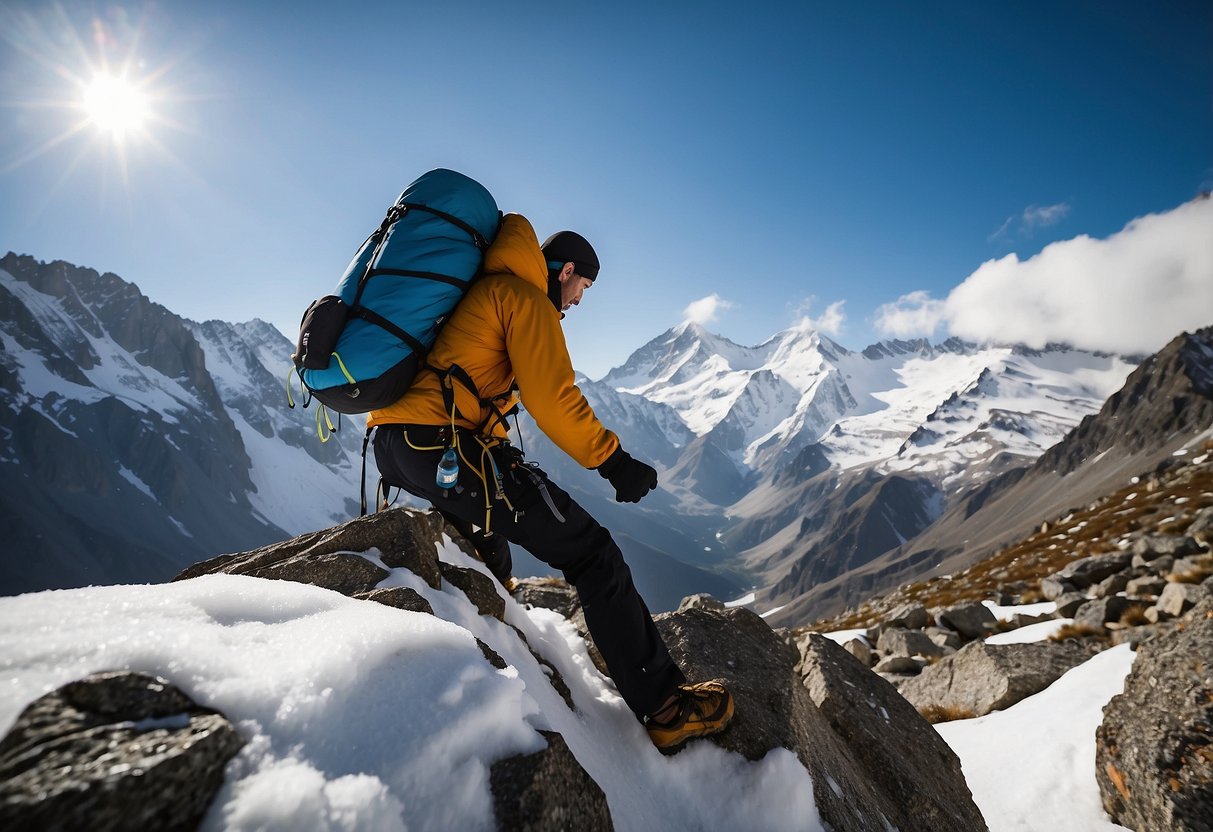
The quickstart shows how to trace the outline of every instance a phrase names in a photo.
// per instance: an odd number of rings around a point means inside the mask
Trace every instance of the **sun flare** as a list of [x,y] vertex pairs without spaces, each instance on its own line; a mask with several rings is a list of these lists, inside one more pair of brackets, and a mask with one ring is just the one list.
[[130,134],[140,131],[147,122],[150,114],[150,107],[147,95],[138,87],[122,77],[99,74],[83,90],[82,106],[90,121],[100,129],[120,141]]

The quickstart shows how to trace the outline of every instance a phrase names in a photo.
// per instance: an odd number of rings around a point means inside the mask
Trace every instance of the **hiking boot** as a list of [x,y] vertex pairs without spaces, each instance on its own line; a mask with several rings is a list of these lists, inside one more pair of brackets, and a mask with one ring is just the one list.
[[518,581],[514,577],[510,576],[504,581],[503,586],[508,593],[512,594],[518,586]]
[[661,722],[653,715],[646,717],[645,725],[651,740],[656,747],[664,752],[676,750],[689,739],[718,733],[726,727],[734,713],[734,703],[731,695],[720,681],[708,681],[692,684],[682,684],[675,692],[676,700],[673,705],[657,713],[662,715],[665,710],[672,709],[673,714]]

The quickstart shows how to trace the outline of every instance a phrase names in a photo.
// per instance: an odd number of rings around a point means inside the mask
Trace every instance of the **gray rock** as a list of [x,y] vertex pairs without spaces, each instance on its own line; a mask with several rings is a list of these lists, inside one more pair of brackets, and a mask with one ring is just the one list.
[[555,732],[541,731],[548,744],[543,750],[498,761],[491,766],[489,781],[497,827],[503,830],[524,830],[528,832],[557,832],[561,830],[590,830],[594,832],[609,832],[613,826],[605,794],[572,754],[562,736]]
[[1135,651],[1140,645],[1172,629],[1174,625],[1164,623],[1160,624],[1156,621],[1149,625],[1144,625],[1112,631],[1111,636],[1111,641],[1113,645],[1129,643]]
[[1068,670],[1089,658],[1092,653],[1087,647],[1070,642],[1063,643],[1045,642],[1030,644],[996,645],[975,641],[923,670],[921,674],[901,687],[901,694],[920,711],[932,706],[978,716],[1007,707],[1045,688]]
[[852,638],[843,646],[845,650],[857,659],[860,663],[866,667],[872,666],[874,657],[871,649],[866,639]]
[[873,668],[873,672],[881,679],[898,691],[903,684],[914,677],[913,675],[890,673],[877,673]]
[[504,622],[505,600],[497,591],[497,584],[495,580],[474,569],[455,566],[441,561],[439,565],[442,577],[463,592],[481,615],[489,616]]
[[1126,572],[1119,572],[1109,576],[1101,581],[1092,588],[1092,594],[1097,598],[1103,598],[1116,595],[1125,591],[1131,577]]
[[914,630],[920,630],[928,625],[928,614],[926,608],[919,604],[905,604],[893,610],[885,620],[886,625],[890,627],[896,627]]
[[1164,579],[1150,575],[1130,580],[1125,588],[1126,595],[1140,597],[1157,597],[1168,584]]
[[1173,555],[1162,555],[1145,562],[1145,567],[1155,574],[1164,575],[1170,572],[1176,559]]
[[413,589],[406,587],[385,587],[357,593],[353,597],[364,600],[372,601],[400,609],[434,615],[432,607],[429,602]]
[[931,626],[933,627],[927,627],[924,631],[932,641],[941,646],[950,648],[954,650],[958,649],[963,645],[964,641],[960,635],[956,631],[945,628]]
[[918,630],[911,630],[896,628],[886,629],[881,636],[876,648],[886,656],[943,656],[948,650],[937,644],[926,634]]
[[[881,772],[868,771],[861,761],[867,752],[850,746],[864,738],[834,727],[824,713],[816,707],[797,670],[798,652],[773,633],[765,621],[748,610],[736,608],[721,612],[696,609],[660,615],[654,619],[675,660],[692,680],[721,678],[733,694],[736,705],[734,720],[726,730],[706,740],[756,761],[774,749],[790,748],[809,772],[813,782],[813,798],[824,822],[837,832],[867,832],[881,819],[905,832],[933,829],[985,829],[979,815],[954,806],[947,807],[964,821],[921,822],[908,813],[898,797],[885,790]],[[848,662],[865,684],[854,696],[863,695],[869,687],[885,684],[838,646],[823,638],[809,637],[805,648],[831,652],[839,662]],[[904,761],[909,770],[934,771],[944,777],[935,760],[911,756]],[[896,720],[877,741],[886,743],[904,731]],[[959,780],[954,788],[966,788]]]
[[477,638],[476,641],[477,645],[488,662],[495,668],[499,670],[504,669],[508,666],[504,659],[486,643]]
[[1177,559],[1168,572],[1172,575],[1179,577],[1187,578],[1186,582],[1192,582],[1191,576],[1198,576],[1202,578],[1213,570],[1213,557],[1205,555]]
[[872,682],[871,674],[842,654],[831,642],[819,636],[811,636],[806,644],[799,669],[811,699],[837,735],[843,738],[860,768],[876,780],[876,785],[893,799],[912,821],[909,825],[895,824],[899,829],[984,829],[985,823],[976,807],[960,769],[959,759],[936,732],[891,686]]
[[390,573],[358,555],[343,552],[322,554],[314,553],[298,555],[245,574],[268,579],[284,580],[308,584],[332,590],[350,596],[371,590]]
[[1168,616],[1173,617],[1179,616],[1196,605],[1199,601],[1207,595],[1207,591],[1201,585],[1171,582],[1162,591],[1156,604],[1157,609]]
[[1204,599],[1191,615],[1184,628],[1162,633],[1140,646],[1122,693],[1114,697],[1104,709],[1104,719],[1096,733],[1096,773],[1104,808],[1114,822],[1142,832],[1209,832],[1213,812],[1213,660],[1213,599]]
[[872,670],[879,674],[897,674],[902,675],[919,673],[927,663],[909,656],[897,655],[883,658],[878,661]]
[[580,600],[576,590],[563,579],[554,577],[531,577],[517,580],[512,596],[520,604],[552,610],[571,620],[580,608]]
[[1073,616],[1075,625],[1091,627],[1096,629],[1103,628],[1107,622],[1118,620],[1130,606],[1130,602],[1125,598],[1118,595],[1089,601],[1081,606]]
[[1073,618],[1080,607],[1088,601],[1085,595],[1075,592],[1065,594],[1056,599],[1057,606],[1054,614],[1056,618]]
[[1040,583],[1041,592],[1047,600],[1054,600],[1067,594],[1073,593],[1076,589],[1073,584],[1054,575],[1042,579]]
[[935,615],[937,622],[942,626],[955,630],[964,637],[970,639],[979,638],[995,630],[998,625],[997,619],[988,607],[980,603],[972,603],[955,606],[944,610]]
[[1017,629],[1050,620],[1053,620],[1055,616],[1050,613],[1034,615],[1019,613],[1015,613],[1012,617],[1010,621],[1013,628]]
[[1067,582],[1077,589],[1083,589],[1093,585],[1115,573],[1119,572],[1130,566],[1132,554],[1128,552],[1116,552],[1091,556],[1072,561],[1053,576],[1064,582]]
[[67,685],[30,703],[0,743],[0,827],[7,829],[116,829],[127,830],[196,828],[222,783],[225,764],[244,746],[231,723],[220,714],[199,707],[168,681],[144,674],[117,672],[97,674]]
[[700,608],[721,611],[725,609],[724,603],[715,598],[709,594],[703,593],[699,593],[683,598],[678,608],[678,611],[684,611],[687,609]]
[[1167,613],[1162,611],[1156,606],[1150,606],[1144,612],[1144,616],[1150,624],[1155,625],[1168,620],[1173,617]]
[[1213,544],[1213,506],[1203,509],[1195,515],[1187,530],[1188,535],[1207,546]]
[[1134,555],[1138,555],[1148,561],[1153,560],[1164,555],[1180,557],[1200,551],[1200,545],[1191,536],[1159,535],[1153,535],[1138,539],[1134,544],[1132,551]]
[[207,574],[227,573],[314,583],[351,595],[372,589],[386,574],[365,559],[352,554],[377,550],[383,562],[390,568],[408,568],[437,590],[441,580],[435,543],[440,542],[444,532],[456,535],[437,512],[427,513],[401,508],[355,519],[332,528],[303,535],[245,553],[222,555],[194,565],[179,574],[174,580],[183,580]]

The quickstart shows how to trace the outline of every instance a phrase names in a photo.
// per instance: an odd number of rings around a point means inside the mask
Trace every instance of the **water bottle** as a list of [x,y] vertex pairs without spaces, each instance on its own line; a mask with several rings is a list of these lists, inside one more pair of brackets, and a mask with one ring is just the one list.
[[436,483],[439,488],[446,489],[453,487],[457,484],[459,472],[458,458],[454,448],[448,448],[443,454],[438,465],[436,475]]

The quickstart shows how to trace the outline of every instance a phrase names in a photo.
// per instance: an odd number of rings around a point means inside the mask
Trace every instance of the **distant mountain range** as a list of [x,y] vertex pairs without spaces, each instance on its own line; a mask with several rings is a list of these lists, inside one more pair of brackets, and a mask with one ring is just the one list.
[[[838,609],[886,582],[905,580],[967,550],[955,534],[990,540],[955,518],[1036,465],[1080,466],[1084,446],[1055,459],[1051,449],[1120,390],[1142,359],[1054,346],[1041,350],[960,342],[886,341],[853,353],[806,325],[795,326],[752,348],[739,345],[688,322],[659,335],[600,380],[578,379],[589,402],[632,454],[659,467],[662,487],[638,506],[615,504],[609,485],[562,454],[523,416],[520,440],[528,452],[617,536],[653,609],[667,609],[691,591],[736,596],[753,586],[760,610],[782,607],[770,620],[792,622]],[[362,422],[352,418],[328,444],[318,442],[311,410],[287,409],[284,388],[292,344],[268,323],[190,322],[152,302],[116,275],[10,254],[0,261],[0,420],[5,524],[14,530],[0,562],[0,591],[8,593],[66,585],[161,580],[205,556],[246,549],[356,516]],[[547,571],[519,551],[518,573]]]

